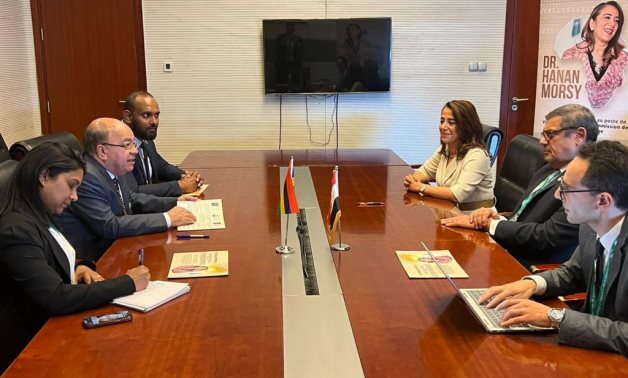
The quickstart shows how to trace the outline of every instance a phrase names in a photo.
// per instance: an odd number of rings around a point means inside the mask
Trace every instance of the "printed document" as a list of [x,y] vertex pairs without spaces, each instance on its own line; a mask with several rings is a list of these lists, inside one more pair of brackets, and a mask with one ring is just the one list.
[[188,194],[188,195],[196,197],[200,196],[205,190],[209,185],[207,184],[203,184],[199,189],[193,192],[189,193]]
[[203,252],[197,252],[175,253],[172,260],[168,274],[168,278],[186,278],[199,277],[222,276],[228,275],[228,251],[205,251]]
[[187,201],[178,201],[176,205],[185,208],[192,212],[196,216],[197,220],[193,224],[180,226],[176,227],[178,231],[206,230],[217,229],[222,229],[226,228],[224,220],[221,199],[207,199],[209,200]]
[[[426,251],[395,251],[398,257],[409,278],[447,278]],[[433,250],[432,253],[444,270],[453,278],[469,278],[468,274],[466,273],[453,257],[449,250]]]

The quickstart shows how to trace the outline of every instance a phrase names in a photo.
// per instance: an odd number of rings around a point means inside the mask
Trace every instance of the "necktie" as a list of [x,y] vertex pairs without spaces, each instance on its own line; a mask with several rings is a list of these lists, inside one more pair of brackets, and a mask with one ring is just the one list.
[[113,182],[115,186],[119,196],[120,202],[122,206],[122,210],[124,215],[128,215],[127,212],[125,203],[120,186],[117,177],[113,177]]
[[601,297],[602,293],[599,292],[601,284],[603,279],[604,265],[604,248],[598,237],[596,244],[596,248],[595,271],[595,289],[598,294],[598,297]]
[[146,180],[147,185],[148,184],[152,183],[151,176],[150,164],[146,148],[146,142],[143,141],[140,146],[141,153],[141,157],[143,161]]
[[523,200],[510,219],[512,221],[517,221],[518,218],[528,205],[537,195],[545,190],[555,184],[558,179],[563,173],[559,170],[550,174]]

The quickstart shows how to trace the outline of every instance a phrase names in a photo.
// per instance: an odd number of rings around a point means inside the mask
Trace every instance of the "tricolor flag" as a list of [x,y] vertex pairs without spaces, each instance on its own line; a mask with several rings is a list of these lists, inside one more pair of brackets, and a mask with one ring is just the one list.
[[332,183],[331,192],[330,207],[329,212],[327,218],[327,224],[329,232],[329,238],[330,242],[333,242],[333,235],[341,216],[340,201],[339,195],[338,172],[337,166],[332,173],[331,185]]
[[293,160],[292,156],[287,170],[286,178],[284,184],[283,191],[281,192],[280,207],[281,214],[288,214],[299,213],[299,207],[295,191],[294,173]]

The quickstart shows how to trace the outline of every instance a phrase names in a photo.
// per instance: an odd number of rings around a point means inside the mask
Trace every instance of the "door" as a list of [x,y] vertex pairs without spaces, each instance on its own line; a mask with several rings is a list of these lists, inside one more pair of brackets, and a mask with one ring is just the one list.
[[122,100],[131,92],[138,89],[146,89],[141,0],[31,0],[33,18],[42,120],[42,130],[44,134],[68,130],[82,140],[84,128],[95,118],[104,116],[120,118],[123,110]]
[[518,134],[532,134],[534,126],[535,103],[540,19],[540,0],[509,0],[507,4],[502,83],[502,93],[500,105],[500,127],[504,132],[505,136],[500,150],[498,162],[498,171],[501,164],[506,147],[514,136]]

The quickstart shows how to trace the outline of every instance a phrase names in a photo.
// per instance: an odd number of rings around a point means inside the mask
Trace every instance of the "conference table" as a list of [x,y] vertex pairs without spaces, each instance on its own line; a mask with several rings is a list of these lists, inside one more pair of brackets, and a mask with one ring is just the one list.
[[[5,377],[75,376],[251,376],[270,377],[293,376],[347,376],[332,368],[339,361],[315,360],[322,370],[287,368],[285,302],[292,299],[281,293],[286,289],[281,267],[287,257],[276,254],[274,248],[281,244],[285,216],[277,213],[285,168],[292,156],[297,168],[309,171],[320,211],[308,212],[308,218],[324,218],[329,208],[332,167],[339,166],[342,242],[351,245],[349,252],[328,251],[342,292],[338,297],[344,304],[360,365],[355,376],[380,377],[425,376],[628,376],[628,364],[623,356],[603,351],[587,350],[558,345],[556,333],[493,335],[484,332],[446,279],[409,279],[394,251],[421,250],[420,240],[431,249],[449,249],[470,278],[455,280],[460,287],[487,287],[519,279],[528,272],[484,232],[441,227],[438,220],[451,214],[452,203],[405,192],[403,177],[411,172],[411,167],[389,149],[359,150],[229,151],[193,151],[180,166],[200,171],[209,183],[204,199],[222,198],[226,229],[208,231],[210,239],[177,240],[175,231],[118,239],[98,262],[98,269],[106,278],[120,275],[138,264],[137,250],[145,248],[144,264],[150,268],[152,280],[166,280],[173,253],[216,250],[229,250],[229,276],[180,280],[190,284],[191,292],[146,313],[133,312],[133,322],[87,330],[81,327],[82,317],[118,311],[119,307],[111,305],[79,313],[51,318],[5,373]],[[334,325],[318,326],[309,331],[333,338]],[[383,206],[358,207],[358,202],[383,201]],[[548,305],[563,306],[559,300],[548,300]]]

